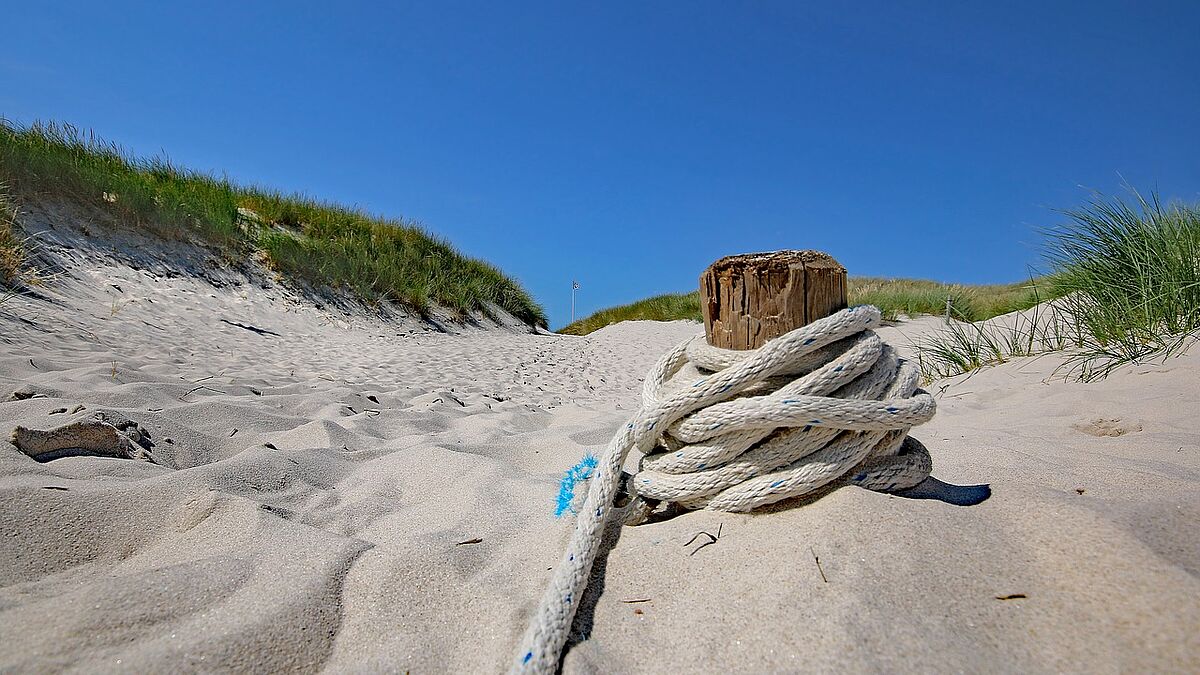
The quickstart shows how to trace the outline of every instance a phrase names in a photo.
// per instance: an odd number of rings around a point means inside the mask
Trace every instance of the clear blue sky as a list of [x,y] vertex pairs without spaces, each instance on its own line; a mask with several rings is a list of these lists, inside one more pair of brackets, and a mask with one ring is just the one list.
[[1078,205],[1092,189],[1119,193],[1122,180],[1170,198],[1198,199],[1200,190],[1200,3],[870,3],[849,10],[838,3],[569,3],[519,4],[425,2],[384,9],[381,3],[64,3],[18,2],[6,8],[0,55],[0,114],[18,123],[47,118],[75,123],[142,154],[166,153],[177,163],[250,182],[416,219],[472,256],[484,257],[520,279],[548,309],[553,327],[569,318],[571,278],[580,280],[580,313],[666,291],[691,290],[705,265],[724,254],[781,248],[819,248],[834,254],[854,274],[912,276],[962,282],[1014,282],[1038,259],[1036,226],[1057,222],[1052,208]]

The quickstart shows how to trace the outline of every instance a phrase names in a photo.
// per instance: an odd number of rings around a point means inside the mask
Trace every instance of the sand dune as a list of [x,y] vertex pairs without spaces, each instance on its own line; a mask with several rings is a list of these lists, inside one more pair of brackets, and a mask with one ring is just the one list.
[[[126,417],[146,430],[151,461],[74,455],[40,462],[0,440],[0,671],[503,671],[570,532],[570,520],[552,517],[558,477],[583,454],[602,446],[638,403],[639,379],[661,352],[700,329],[689,322],[617,324],[582,339],[497,328],[438,333],[420,325],[320,309],[272,283],[212,272],[207,279],[173,273],[171,267],[66,250],[56,252],[65,270],[42,298],[15,298],[0,309],[0,433],[19,426],[42,430],[102,413]],[[972,507],[847,488],[764,514],[693,513],[623,531],[598,567],[563,668],[568,672],[852,671],[1195,671],[1200,657],[1200,353],[1163,363],[1124,368],[1103,382],[1085,385],[1052,378],[1059,357],[1026,359],[931,385],[940,405],[936,420],[914,431],[933,452],[936,478],[954,485],[991,484],[992,498]],[[883,330],[897,345],[937,325],[931,318]],[[693,534],[720,528],[720,540],[694,553]]]

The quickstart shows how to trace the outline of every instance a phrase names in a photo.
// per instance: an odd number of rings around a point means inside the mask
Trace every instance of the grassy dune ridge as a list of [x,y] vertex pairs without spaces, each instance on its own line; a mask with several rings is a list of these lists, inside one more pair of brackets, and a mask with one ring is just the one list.
[[[886,318],[893,319],[901,315],[944,314],[948,298],[953,316],[962,320],[976,321],[1032,306],[1048,296],[1042,280],[1011,284],[979,285],[947,284],[933,281],[871,277],[850,277],[848,281],[849,304],[871,304],[880,308]],[[584,335],[616,322],[628,320],[702,320],[698,291],[681,294],[666,294],[599,311],[560,329],[561,333]]]
[[658,321],[687,320],[702,321],[698,290],[690,293],[664,294],[640,300],[624,305],[603,309],[558,329],[559,333],[574,335],[585,335],[611,324],[632,320],[649,320]]
[[255,187],[240,186],[225,179],[178,167],[163,158],[137,158],[116,145],[70,126],[51,123],[20,126],[0,119],[0,182],[7,183],[15,199],[62,199],[99,208],[123,222],[165,238],[198,239],[220,250],[231,261],[259,252],[285,281],[302,282],[312,288],[347,289],[367,305],[390,300],[424,315],[436,305],[464,315],[472,310],[486,313],[492,303],[529,324],[547,325],[545,312],[520,284],[486,262],[467,257],[414,222],[373,216],[360,210]]
[[[937,379],[1047,351],[1067,351],[1066,375],[1084,380],[1101,379],[1118,366],[1181,354],[1200,339],[1200,205],[1183,203],[1163,204],[1155,194],[1148,198],[1131,189],[1127,199],[1095,195],[1080,208],[1060,212],[1066,222],[1045,230],[1043,257],[1050,274],[1021,283],[994,285],[952,285],[920,280],[851,277],[848,282],[849,303],[877,305],[887,318],[925,314],[944,315],[949,299],[951,320],[945,329],[924,338],[918,346],[918,357],[926,379]],[[701,320],[698,292],[662,295],[603,310],[560,329],[562,333],[583,335],[624,320]],[[1027,308],[1035,309],[997,323],[984,320]],[[1054,299],[1053,306],[1039,304]]]

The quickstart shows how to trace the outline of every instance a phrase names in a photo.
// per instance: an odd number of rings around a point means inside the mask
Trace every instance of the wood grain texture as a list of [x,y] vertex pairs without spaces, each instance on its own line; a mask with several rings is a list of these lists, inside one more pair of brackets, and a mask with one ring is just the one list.
[[816,251],[784,250],[724,257],[709,266],[700,277],[701,308],[703,313],[707,340],[713,346],[741,350],[758,348],[768,340],[847,307],[846,270],[832,256]]

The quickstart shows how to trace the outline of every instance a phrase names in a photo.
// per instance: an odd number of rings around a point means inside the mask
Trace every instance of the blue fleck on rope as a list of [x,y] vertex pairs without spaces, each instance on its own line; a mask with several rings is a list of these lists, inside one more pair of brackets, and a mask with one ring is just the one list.
[[556,519],[568,511],[575,512],[572,506],[575,496],[575,487],[578,482],[588,480],[592,475],[597,465],[597,457],[588,452],[577,464],[567,470],[560,484],[555,513]]

